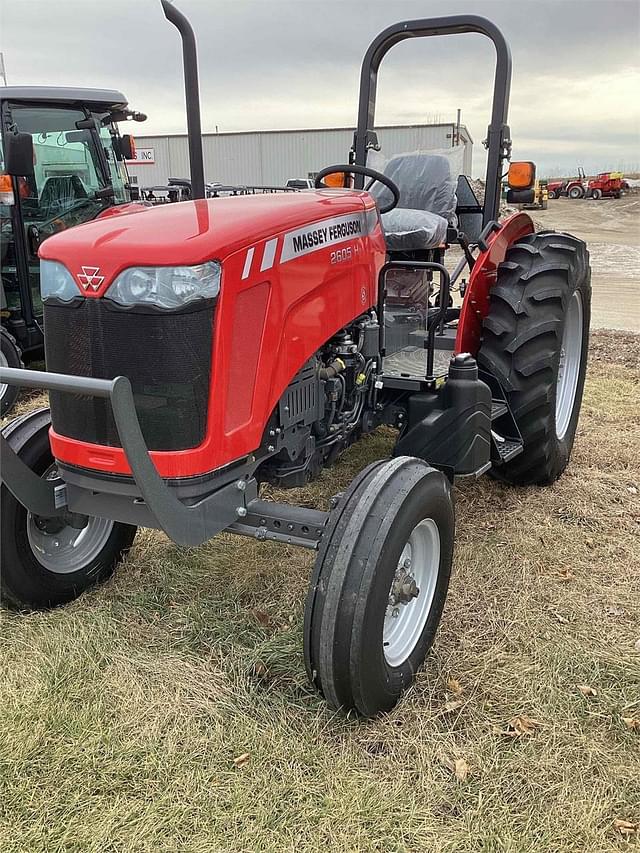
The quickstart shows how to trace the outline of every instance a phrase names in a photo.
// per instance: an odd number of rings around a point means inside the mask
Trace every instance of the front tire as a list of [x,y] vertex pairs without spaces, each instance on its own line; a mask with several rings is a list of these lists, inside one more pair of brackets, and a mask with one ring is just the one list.
[[594,200],[598,200],[602,198],[602,190],[596,188],[591,191],[591,196]]
[[[0,331],[0,367],[20,368],[24,367],[21,356],[21,351],[14,337],[3,328]],[[9,413],[14,406],[20,394],[20,388],[14,385],[0,384],[0,416],[3,417]]]
[[417,458],[403,456],[374,464],[359,474],[332,513],[322,539],[305,607],[305,658],[308,676],[333,709],[352,710],[368,718],[391,709],[412,681],[433,642],[445,602],[451,569],[454,537],[454,512],[450,484],[444,475]]
[[[43,609],[69,602],[91,587],[107,579],[132,545],[136,530],[135,526],[91,517],[84,528],[75,528],[58,518],[46,519],[35,516],[19,503],[3,483],[0,494],[2,509],[0,524],[0,591],[3,604],[18,609]],[[48,436],[51,416],[45,408],[16,419],[2,433],[19,457],[34,471],[42,476],[50,476],[55,469]]]
[[591,290],[588,253],[584,243],[571,235],[553,232],[542,232],[525,236],[508,249],[505,260],[499,267],[497,281],[490,294],[490,309],[483,325],[483,338],[477,362],[500,382],[524,442],[523,453],[491,471],[499,479],[517,485],[549,484],[559,477],[568,464],[575,436],[585,380],[589,333]]

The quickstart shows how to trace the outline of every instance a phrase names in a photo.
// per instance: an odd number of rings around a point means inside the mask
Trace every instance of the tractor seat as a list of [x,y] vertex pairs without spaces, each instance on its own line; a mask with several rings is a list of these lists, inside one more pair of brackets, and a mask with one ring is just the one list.
[[49,211],[52,215],[71,206],[74,202],[88,197],[81,179],[76,175],[59,175],[48,177],[43,186],[40,198],[40,208]]
[[[455,212],[457,175],[453,175],[448,157],[442,155],[417,152],[394,157],[385,165],[384,174],[393,180],[399,188],[400,194],[398,206],[381,217],[387,248],[391,251],[424,250],[437,247],[445,241],[448,226],[457,224]],[[378,182],[372,186],[371,192],[382,206],[391,200],[390,191]]]
[[381,216],[382,226],[388,251],[407,251],[429,249],[438,247],[445,241],[448,225],[447,220],[440,216],[431,212],[404,208],[396,208]]

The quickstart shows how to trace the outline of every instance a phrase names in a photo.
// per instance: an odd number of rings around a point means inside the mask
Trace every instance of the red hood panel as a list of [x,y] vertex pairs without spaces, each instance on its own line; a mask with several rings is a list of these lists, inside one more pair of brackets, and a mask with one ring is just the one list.
[[[363,210],[365,199],[371,204],[368,193],[346,190],[319,190],[296,193],[279,193],[193,201],[162,205],[137,212],[135,216],[110,216],[77,226],[47,239],[40,248],[40,258],[62,262],[79,282],[83,296],[101,297],[118,273],[130,266],[161,266],[198,264],[208,260],[221,260],[241,248],[288,229],[325,218]],[[77,277],[86,275],[83,270],[91,269],[99,271],[100,287],[88,291]]]

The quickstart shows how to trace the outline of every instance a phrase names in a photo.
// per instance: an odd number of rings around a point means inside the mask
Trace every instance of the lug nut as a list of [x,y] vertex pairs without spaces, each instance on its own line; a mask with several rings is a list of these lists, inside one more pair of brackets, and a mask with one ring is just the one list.
[[245,517],[247,514],[247,510],[246,508],[241,506],[236,508],[236,514],[240,517]]

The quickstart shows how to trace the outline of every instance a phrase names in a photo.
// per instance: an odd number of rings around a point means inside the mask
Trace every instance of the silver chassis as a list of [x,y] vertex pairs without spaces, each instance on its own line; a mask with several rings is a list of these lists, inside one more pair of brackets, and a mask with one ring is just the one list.
[[28,370],[0,367],[0,383],[109,398],[120,440],[133,477],[114,478],[63,465],[59,465],[59,478],[52,480],[41,479],[17,456],[4,435],[0,436],[0,480],[22,505],[34,514],[46,517],[61,516],[95,516],[162,530],[176,543],[185,546],[198,546],[224,530],[262,540],[272,540],[316,549],[328,519],[328,513],[307,508],[260,500],[254,472],[260,460],[253,456],[204,478],[171,482],[160,477],[149,454],[137,416],[130,381],[124,377],[107,380]]

